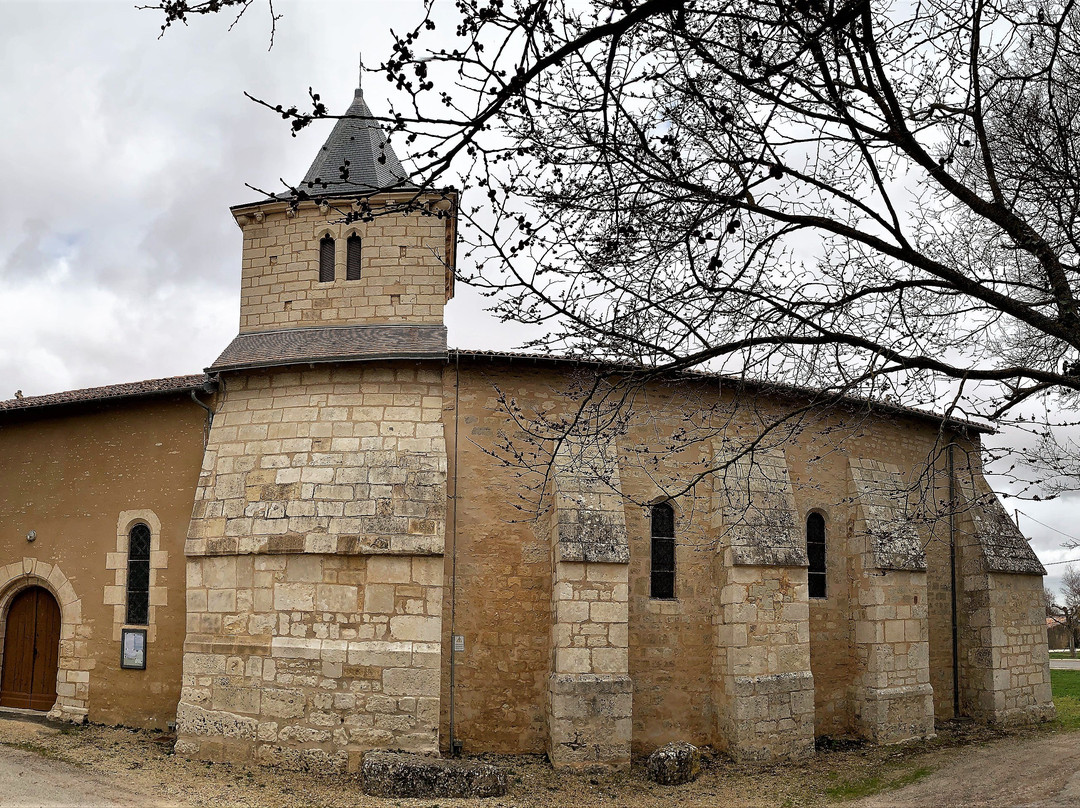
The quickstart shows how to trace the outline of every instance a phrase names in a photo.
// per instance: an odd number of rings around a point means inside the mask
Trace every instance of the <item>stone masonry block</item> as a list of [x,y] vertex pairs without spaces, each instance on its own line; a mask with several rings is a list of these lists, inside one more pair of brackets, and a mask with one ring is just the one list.
[[598,766],[608,768],[625,769],[629,767],[632,706],[632,685],[629,676],[567,675],[554,674],[549,678],[548,715],[549,733],[548,750],[549,758],[554,766],[576,768]]

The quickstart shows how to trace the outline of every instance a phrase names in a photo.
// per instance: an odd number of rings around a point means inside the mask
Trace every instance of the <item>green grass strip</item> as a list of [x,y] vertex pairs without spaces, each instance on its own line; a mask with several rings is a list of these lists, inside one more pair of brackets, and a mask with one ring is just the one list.
[[844,801],[862,798],[883,792],[899,789],[917,782],[930,774],[934,771],[934,767],[924,766],[892,776],[871,776],[856,780],[848,781],[826,789],[827,797],[835,801]]

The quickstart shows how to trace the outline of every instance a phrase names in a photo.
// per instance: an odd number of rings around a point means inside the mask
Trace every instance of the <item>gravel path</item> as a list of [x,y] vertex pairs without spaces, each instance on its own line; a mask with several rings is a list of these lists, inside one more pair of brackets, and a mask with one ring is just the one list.
[[181,804],[164,800],[151,793],[130,790],[117,786],[116,778],[97,775],[80,767],[17,748],[5,747],[0,750],[0,803],[4,806],[17,806],[49,808],[66,808],[129,807],[164,808]]
[[[163,734],[94,725],[76,728],[34,723],[0,714],[0,806],[179,806],[285,808],[434,808],[576,808],[676,806],[683,808],[795,808],[836,805],[854,808],[979,808],[1080,806],[1080,734],[1043,729],[1008,735],[965,724],[943,728],[936,740],[897,747],[874,747],[842,743],[804,762],[752,767],[712,759],[697,782],[673,789],[648,782],[639,766],[629,773],[597,775],[554,772],[541,756],[491,758],[506,769],[511,788],[507,797],[487,800],[380,800],[362,795],[356,775],[323,775],[192,761],[172,755],[172,738]],[[915,781],[912,785],[856,801],[845,798]]]
[[1073,733],[1056,733],[1021,739],[1006,738],[981,747],[960,749],[955,760],[911,786],[850,804],[854,808],[945,808],[950,805],[968,808],[1012,808],[1019,805],[1034,808],[1073,808],[1080,806],[1080,735]]

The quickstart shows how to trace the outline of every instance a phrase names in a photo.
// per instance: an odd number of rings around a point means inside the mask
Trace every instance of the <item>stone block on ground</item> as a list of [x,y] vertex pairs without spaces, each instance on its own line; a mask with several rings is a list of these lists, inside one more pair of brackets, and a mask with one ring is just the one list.
[[364,755],[361,768],[363,792],[369,796],[413,798],[480,798],[502,796],[506,793],[507,785],[506,775],[499,767],[481,762],[449,760],[402,753],[370,752]]
[[701,751],[695,746],[686,742],[671,742],[657,749],[649,756],[646,766],[649,779],[663,785],[680,785],[694,781],[701,773]]

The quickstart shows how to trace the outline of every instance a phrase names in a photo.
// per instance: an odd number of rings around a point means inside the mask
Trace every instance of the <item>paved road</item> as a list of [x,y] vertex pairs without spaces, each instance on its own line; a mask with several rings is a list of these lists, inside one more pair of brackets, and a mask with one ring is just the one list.
[[1080,670],[1080,658],[1076,659],[1066,658],[1068,659],[1058,659],[1050,658],[1050,668],[1053,670]]
[[148,808],[165,808],[177,804],[162,802],[150,795],[129,790],[108,779],[81,768],[34,753],[7,746],[0,746],[0,805],[27,808],[31,806],[45,808],[132,808],[144,806]]

